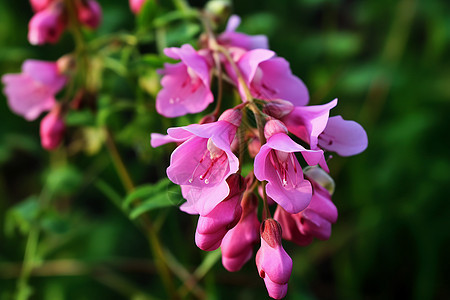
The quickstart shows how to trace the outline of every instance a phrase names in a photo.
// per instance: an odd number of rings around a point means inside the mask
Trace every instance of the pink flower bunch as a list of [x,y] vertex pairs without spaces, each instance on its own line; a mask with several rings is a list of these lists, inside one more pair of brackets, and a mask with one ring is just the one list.
[[[168,129],[168,135],[152,134],[151,144],[155,147],[171,142],[179,144],[171,156],[167,174],[171,181],[181,186],[182,193],[186,201],[180,208],[187,213],[199,215],[195,241],[198,247],[208,251],[221,247],[223,266],[230,271],[237,271],[253,256],[253,247],[260,242],[260,248],[256,255],[256,263],[260,277],[263,278],[270,297],[280,299],[286,295],[288,283],[292,268],[292,261],[282,246],[282,238],[306,247],[315,238],[326,240],[331,236],[331,224],[337,221],[337,210],[331,199],[334,188],[325,157],[325,151],[334,152],[342,156],[354,155],[364,151],[368,143],[367,136],[363,128],[356,122],[344,120],[341,116],[330,117],[330,110],[337,105],[337,99],[322,105],[307,106],[309,99],[308,91],[303,81],[293,74],[287,61],[269,50],[266,36],[250,36],[236,31],[240,21],[237,16],[232,16],[224,32],[217,35],[210,35],[198,51],[190,45],[165,49],[164,54],[180,62],[173,64],[166,64],[160,72],[162,89],[156,97],[156,110],[163,116],[174,117],[204,111],[215,99],[210,85],[214,77],[225,77],[237,90],[243,102],[236,107],[224,111],[216,121],[222,103],[217,102],[215,111],[204,118],[200,124]],[[242,165],[247,158],[254,158],[254,171],[242,175]],[[258,202],[262,202],[264,207],[261,222],[258,216]],[[254,115],[256,126],[246,121],[250,112]],[[263,192],[260,200],[255,192],[259,188]],[[248,157],[242,151],[248,146]],[[274,209],[268,206],[274,202]]]
[[[30,3],[35,13],[29,23],[28,40],[33,45],[42,45],[46,43],[55,43],[59,41],[60,37],[66,28],[68,23],[70,9],[66,7],[66,3],[62,0],[30,0]],[[102,13],[101,8],[97,1],[93,0],[77,0],[74,2],[76,18],[79,23],[89,28],[94,29],[98,27],[102,18]]]
[[[69,107],[67,101],[60,103],[55,99],[57,95],[71,78],[75,64],[73,54],[67,54],[56,61],[44,61],[29,59],[22,64],[22,73],[16,74],[6,74],[2,76],[2,81],[9,106],[12,111],[30,121],[37,119],[44,112],[50,112],[41,120],[40,129],[41,143],[44,149],[51,150],[56,149],[63,140],[66,126],[64,120],[65,115]],[[47,43],[56,43],[65,29],[69,21],[69,15],[71,11],[76,17],[74,26],[85,26],[91,28],[99,27],[102,15],[101,8],[96,0],[75,0],[72,7],[66,7],[66,2],[62,0],[29,0],[35,14],[29,22],[28,41],[34,45],[41,45]]]

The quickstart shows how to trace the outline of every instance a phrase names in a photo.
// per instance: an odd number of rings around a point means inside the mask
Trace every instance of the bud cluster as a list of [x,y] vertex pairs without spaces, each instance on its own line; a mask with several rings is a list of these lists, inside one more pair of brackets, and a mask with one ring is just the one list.
[[[42,147],[48,150],[56,149],[63,140],[66,127],[64,119],[69,107],[63,100],[61,104],[56,100],[56,96],[66,85],[69,81],[74,80],[73,72],[76,68],[76,60],[73,54],[68,54],[63,56],[55,62],[29,59],[22,64],[22,74],[7,74],[2,77],[2,81],[5,86],[4,90],[9,106],[13,112],[24,117],[27,121],[32,121],[39,117],[43,112],[50,112],[41,120],[40,133]],[[41,45],[58,42],[65,29],[70,26],[76,31],[83,27],[94,29],[98,27],[102,18],[102,12],[99,3],[94,0],[75,0],[71,1],[57,0],[30,0],[34,13],[28,25],[28,42],[33,45]]]
[[[165,49],[164,54],[180,62],[173,64],[166,64],[160,72],[162,89],[156,97],[156,110],[163,116],[176,117],[205,110],[215,99],[210,85],[215,76],[220,83],[225,78],[237,90],[243,103],[231,109],[225,110],[216,121],[220,112],[222,95],[217,95],[216,108],[213,113],[204,117],[202,123],[168,129],[168,135],[152,134],[150,143],[155,147],[171,142],[179,144],[172,154],[167,173],[169,179],[180,186],[186,202],[179,208],[187,213],[199,215],[195,241],[199,248],[209,251],[222,248],[222,264],[228,271],[238,271],[252,256],[254,246],[260,242],[261,246],[256,255],[256,263],[260,277],[264,279],[270,298],[281,299],[286,295],[288,282],[292,269],[292,261],[282,246],[282,238],[304,246],[310,244],[314,238],[325,240],[331,236],[331,224],[337,221],[337,210],[331,199],[334,183],[330,176],[325,151],[334,152],[343,156],[356,155],[367,148],[367,134],[357,122],[344,120],[341,116],[329,117],[330,110],[337,105],[337,99],[322,105],[307,106],[310,98],[305,83],[292,73],[288,62],[269,49],[266,36],[250,36],[236,31],[240,21],[239,17],[231,16],[224,32],[216,35],[211,32],[200,39],[200,50],[188,44]],[[247,147],[254,169],[242,179],[242,165],[247,157],[242,152]],[[257,127],[242,121],[250,112],[254,115]],[[261,222],[258,216],[258,201],[264,205]],[[260,201],[255,190],[261,190]]]

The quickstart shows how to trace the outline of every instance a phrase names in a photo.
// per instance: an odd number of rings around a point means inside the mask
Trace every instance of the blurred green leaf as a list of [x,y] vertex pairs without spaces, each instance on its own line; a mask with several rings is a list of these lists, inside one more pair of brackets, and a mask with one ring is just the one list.
[[89,110],[75,111],[77,110],[69,110],[65,118],[65,121],[68,126],[91,126],[95,125],[95,117],[93,113]]
[[46,186],[51,194],[55,196],[58,195],[70,195],[76,192],[82,182],[83,177],[80,171],[71,165],[64,165],[50,170],[46,178]]
[[20,230],[20,232],[24,234],[28,233],[31,227],[38,217],[40,212],[39,200],[37,196],[31,196],[9,209],[6,214],[5,227],[5,231],[8,235],[12,235],[16,228]]

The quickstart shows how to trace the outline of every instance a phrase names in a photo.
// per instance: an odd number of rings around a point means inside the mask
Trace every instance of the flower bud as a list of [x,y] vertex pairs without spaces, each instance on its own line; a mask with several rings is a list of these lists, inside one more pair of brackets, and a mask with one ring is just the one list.
[[66,54],[58,59],[56,62],[57,66],[57,69],[60,74],[65,74],[65,75],[69,74],[76,69],[76,61],[74,55],[70,54]]
[[98,27],[101,21],[102,17],[102,12],[101,7],[97,1],[93,0],[80,0],[76,2],[77,12],[77,17],[80,23],[81,23],[88,27],[93,29]]
[[242,216],[238,224],[226,234],[222,241],[221,247],[222,253],[222,264],[228,271],[233,272],[240,270],[245,263],[252,257],[253,247],[258,241],[259,235],[259,227],[260,225],[257,214],[257,206],[258,200],[255,194],[249,193],[242,201],[242,205],[243,209]]
[[257,136],[256,135],[252,137],[251,137],[249,141],[248,142],[248,149],[250,157],[254,158],[259,152],[261,147],[261,142]]
[[30,0],[30,3],[32,7],[34,12],[38,12],[44,9],[50,5],[54,0]]
[[143,6],[146,1],[147,0],[129,0],[129,3],[131,11],[135,14],[137,14],[141,11]]
[[268,139],[272,136],[278,133],[283,133],[288,134],[288,131],[286,127],[281,121],[277,120],[269,120],[266,124],[264,128],[264,134],[266,138],[267,139]]
[[237,109],[229,109],[225,111],[224,111],[220,117],[219,116],[219,121],[226,121],[238,127],[240,126],[242,115],[241,111]]
[[261,226],[261,247],[258,251],[256,257],[256,263],[260,277],[263,278],[270,297],[277,299],[282,299],[287,293],[288,282],[292,271],[292,260],[283,248],[281,242],[282,230],[280,224],[273,219],[266,219]]
[[294,110],[294,106],[291,102],[279,99],[275,100],[273,100],[266,103],[264,107],[263,112],[277,119],[280,119],[292,112]]
[[225,234],[237,224],[241,216],[242,210],[240,203],[241,197],[244,190],[244,185],[243,178],[237,174],[232,174],[227,180],[230,190],[229,195],[212,210],[211,212],[204,216],[200,215],[197,226],[195,238],[196,245],[201,249],[207,251],[211,251],[217,249],[220,245]]
[[56,107],[41,120],[40,127],[40,134],[42,147],[48,150],[53,150],[57,148],[63,139],[65,130],[65,126],[64,122],[61,117],[61,111],[59,107]]
[[216,121],[216,117],[212,114],[211,114],[204,116],[199,122],[199,124],[204,124],[211,123]]
[[208,1],[205,7],[206,11],[208,12],[214,17],[214,21],[221,23],[225,21],[229,16],[231,12],[232,8],[232,6],[231,1],[227,0],[211,0],[209,1]]
[[333,195],[335,188],[335,183],[332,177],[322,169],[316,166],[309,166],[305,168],[304,168],[303,172],[306,177],[311,180],[314,181],[327,190],[330,194],[331,195]]
[[65,14],[64,3],[60,2],[54,2],[49,6],[35,14],[31,19],[29,23],[28,40],[33,45],[41,45],[47,43],[55,43],[58,41],[66,26],[66,23],[64,15]]

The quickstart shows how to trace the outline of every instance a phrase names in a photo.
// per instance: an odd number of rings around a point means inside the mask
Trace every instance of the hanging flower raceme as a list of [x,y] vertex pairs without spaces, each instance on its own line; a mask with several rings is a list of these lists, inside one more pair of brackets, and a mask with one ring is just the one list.
[[[36,13],[31,19],[29,23],[28,39],[31,45],[42,45],[48,43],[54,43],[58,42],[62,34],[66,29],[69,18],[69,13],[68,8],[63,0],[35,0],[30,2],[33,8]],[[97,1],[93,0],[77,0],[74,2],[75,6],[75,13],[79,23],[89,28],[94,29],[98,27],[102,18],[102,14],[101,7]]]
[[[292,261],[281,245],[282,238],[304,246],[312,242],[313,238],[325,240],[331,236],[331,224],[337,221],[337,210],[331,199],[335,184],[328,174],[329,170],[324,151],[332,151],[344,156],[360,153],[367,147],[367,136],[363,128],[356,122],[343,120],[340,116],[330,117],[330,112],[337,104],[337,99],[322,105],[308,106],[309,94],[304,82],[293,74],[287,61],[268,49],[267,37],[263,36],[250,36],[236,31],[241,19],[232,15],[224,32],[218,35],[201,36],[200,42],[201,48],[197,51],[190,45],[165,49],[165,55],[181,61],[175,65],[167,64],[162,72],[162,89],[157,96],[156,107],[159,113],[169,118],[202,111],[215,100],[210,87],[213,76],[223,75],[237,91],[243,102],[232,109],[226,110],[215,123],[223,101],[219,101],[213,113],[202,118],[200,123],[178,128],[170,128],[167,135],[152,133],[151,144],[155,147],[172,142],[179,144],[172,154],[167,173],[170,180],[180,186],[183,197],[187,201],[179,207],[183,212],[199,215],[195,239],[198,248],[209,251],[222,247],[222,265],[229,271],[238,271],[252,257],[254,245],[260,241],[261,246],[256,256],[256,263],[259,274],[264,280],[270,297],[280,299],[286,296],[288,283],[292,268]],[[248,149],[248,157],[254,159],[253,170],[246,174],[247,183],[244,191],[242,182],[243,164],[247,157],[244,149]],[[261,223],[258,214],[259,200],[263,203]],[[293,138],[298,138],[302,144],[297,143]],[[303,171],[302,166],[306,163],[307,167]],[[260,200],[255,192],[259,190]],[[246,121],[241,124],[242,116]]]

